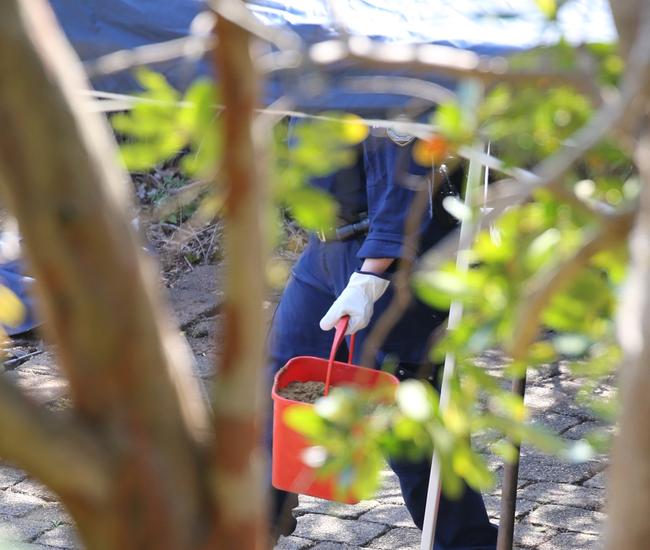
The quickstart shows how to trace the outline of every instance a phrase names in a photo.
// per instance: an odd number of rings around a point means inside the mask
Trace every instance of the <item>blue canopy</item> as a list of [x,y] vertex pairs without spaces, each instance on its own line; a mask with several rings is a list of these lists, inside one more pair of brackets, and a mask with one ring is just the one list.
[[[559,9],[557,23],[548,23],[533,0],[347,0],[336,3],[338,16],[348,33],[386,42],[444,44],[485,53],[506,53],[556,42],[561,36],[572,43],[593,42],[612,42],[615,38],[615,30],[607,0],[569,0]],[[66,33],[82,60],[89,61],[107,53],[187,36],[194,17],[206,7],[200,0],[100,0],[77,2],[67,0],[52,0],[53,6]],[[325,82],[316,94],[301,93],[293,98],[300,109],[345,109],[377,112],[404,104],[406,97],[394,94],[364,94],[352,91],[344,86],[346,76],[409,74],[405,73],[369,71],[353,64],[346,64],[328,71]],[[328,7],[331,3],[321,0],[252,0],[246,4],[263,23],[292,29],[309,44],[335,37],[337,27]],[[176,87],[183,88],[196,76],[208,71],[208,64],[180,60],[157,66]],[[267,81],[265,102],[269,103],[289,90],[295,93],[308,75],[275,75]],[[99,91],[130,92],[137,88],[132,76],[122,73],[94,79],[93,84]],[[427,79],[442,82],[436,75],[428,75]]]

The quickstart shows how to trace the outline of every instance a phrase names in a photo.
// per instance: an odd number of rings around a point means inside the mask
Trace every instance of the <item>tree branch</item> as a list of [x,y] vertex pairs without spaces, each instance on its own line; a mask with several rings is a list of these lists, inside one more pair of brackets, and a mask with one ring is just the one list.
[[38,478],[60,495],[84,502],[90,501],[95,505],[105,501],[111,491],[109,470],[106,460],[106,454],[98,443],[87,433],[71,422],[47,412],[33,403],[5,378],[0,376],[0,456]]
[[[196,380],[192,378],[190,357],[158,294],[157,274],[151,261],[144,256],[129,224],[129,188],[125,174],[116,167],[117,147],[103,118],[84,114],[75,108],[76,90],[88,88],[80,64],[64,38],[47,3],[42,0],[0,2],[0,74],[7,75],[0,88],[0,178],[12,211],[19,222],[47,337],[58,345],[60,365],[69,380],[75,416],[102,437],[112,462],[114,481],[120,487],[119,498],[139,503],[131,520],[141,523],[141,532],[155,537],[146,545],[187,545],[190,534],[178,528],[195,522],[204,488],[198,477],[197,456],[199,432],[208,428],[207,411]],[[181,508],[164,496],[173,494],[184,504]]]
[[593,87],[589,85],[592,76],[574,71],[563,71],[537,70],[517,71],[512,69],[506,57],[500,56],[483,56],[471,51],[447,46],[431,44],[418,45],[387,43],[379,43],[366,37],[356,36],[346,40],[335,39],[318,43],[309,48],[308,55],[311,62],[318,66],[324,66],[342,63],[356,62],[366,68],[370,67],[439,75],[457,79],[474,78],[486,83],[505,82],[523,82],[532,83],[539,81],[559,83],[573,86],[593,95]]
[[88,78],[107,75],[132,69],[140,66],[161,63],[183,57],[195,58],[210,50],[214,45],[214,41],[203,37],[190,35],[190,36],[159,43],[143,45],[132,49],[122,50],[110,53],[93,60],[84,63],[84,68]]
[[[268,541],[266,497],[267,493],[266,452],[262,447],[262,429],[269,404],[269,395],[263,370],[264,362],[265,322],[261,311],[265,293],[266,243],[268,197],[265,188],[264,158],[260,142],[267,136],[253,130],[259,87],[250,49],[250,33],[238,25],[239,19],[223,18],[220,13],[215,30],[218,40],[213,59],[215,71],[220,75],[224,108],[222,126],[229,153],[223,157],[221,173],[224,185],[224,246],[227,259],[224,278],[225,298],[221,307],[224,319],[224,349],[214,382],[215,447],[212,459],[212,495],[215,500],[217,513],[214,519],[210,547],[251,549],[264,547]],[[215,4],[234,7],[233,12],[247,11],[242,2],[215,2]]]

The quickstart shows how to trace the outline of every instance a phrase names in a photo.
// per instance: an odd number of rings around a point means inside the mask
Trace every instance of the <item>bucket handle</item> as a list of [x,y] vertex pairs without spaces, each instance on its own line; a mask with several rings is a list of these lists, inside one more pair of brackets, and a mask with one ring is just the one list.
[[[330,378],[335,356],[344,338],[346,330],[347,329],[350,317],[345,314],[338,322],[336,326],[334,338],[329,358],[324,391],[324,396],[327,396],[330,388]],[[351,363],[353,355],[355,342],[355,333],[350,336],[348,363]]]

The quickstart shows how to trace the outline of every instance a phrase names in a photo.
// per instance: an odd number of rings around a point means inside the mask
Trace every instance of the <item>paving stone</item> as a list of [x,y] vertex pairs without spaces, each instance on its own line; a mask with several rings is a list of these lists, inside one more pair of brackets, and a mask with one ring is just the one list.
[[21,470],[18,469],[11,466],[0,465],[0,490],[6,489],[18,483],[26,478],[26,474]]
[[584,438],[588,436],[593,432],[607,433],[611,435],[614,431],[614,427],[603,422],[593,421],[586,421],[568,430],[562,435],[567,438],[576,440]]
[[57,365],[57,360],[53,350],[45,350],[43,353],[36,355],[25,362],[14,370],[21,373],[36,375],[45,375],[60,376],[60,371]]
[[552,411],[557,414],[567,415],[585,419],[596,420],[594,413],[587,408],[577,405],[574,399],[564,392],[550,384],[531,386],[526,389],[525,403],[532,412],[538,411],[541,413]]
[[353,505],[334,502],[313,497],[301,496],[299,500],[301,504],[293,511],[298,515],[303,515],[307,513],[314,513],[330,515],[336,517],[348,519],[354,519],[358,518],[367,511],[379,505],[376,500],[365,500]]
[[12,490],[18,492],[38,497],[44,500],[51,501],[56,500],[56,496],[40,483],[30,478],[28,478],[13,486]]
[[573,416],[551,413],[545,411],[543,414],[539,413],[533,417],[533,423],[540,426],[548,429],[556,434],[561,434],[566,430],[580,424],[581,420]]
[[294,536],[293,535],[288,537],[281,537],[278,541],[273,550],[302,550],[310,547],[315,543],[311,540]]
[[519,470],[519,477],[523,479],[537,481],[555,481],[561,483],[575,483],[591,477],[602,468],[602,465],[594,461],[576,464],[566,463],[555,457],[534,453],[527,449],[522,455]]
[[32,540],[53,527],[52,523],[41,521],[33,521],[22,518],[8,517],[0,517],[0,541],[23,542]]
[[67,549],[54,548],[56,547],[42,545],[40,544],[19,542],[15,541],[11,541],[12,545],[10,550],[65,550]]
[[604,522],[606,516],[602,513],[569,506],[543,505],[538,508],[529,514],[528,521],[533,524],[537,524],[546,525],[556,529],[598,535],[601,530],[601,526]]
[[600,548],[598,537],[582,533],[562,533],[539,546],[537,550],[595,550]]
[[34,496],[13,492],[9,490],[0,491],[0,516],[18,517],[23,516],[38,507],[47,504],[44,500]]
[[337,543],[327,541],[323,542],[320,542],[310,548],[313,550],[359,550],[360,546],[354,546],[342,543]]
[[[483,498],[489,517],[493,519],[500,517],[500,513],[501,495],[485,495]],[[519,518],[528,513],[536,507],[537,503],[529,500],[521,499],[518,493],[516,508],[515,517]]]
[[385,534],[369,543],[368,547],[385,550],[410,549],[419,549],[421,540],[421,531],[416,528],[396,528],[390,530]]
[[362,546],[350,545],[342,543],[324,542],[320,542],[313,546],[312,546],[310,550],[366,550],[369,548],[366,546]]
[[327,541],[343,543],[360,546],[382,534],[386,529],[385,525],[369,522],[365,522],[354,520],[349,520],[326,516],[318,514],[307,514],[298,518],[298,524],[295,532],[295,536],[321,541]]
[[607,482],[606,471],[603,471],[596,474],[596,475],[585,481],[583,485],[586,487],[598,488],[601,489],[606,489],[607,485],[606,484]]
[[518,491],[518,498],[526,499],[541,503],[565,505],[594,510],[600,509],[604,503],[605,493],[602,489],[583,487],[564,483],[541,482],[534,483]]
[[51,546],[62,548],[81,548],[75,529],[69,525],[59,525],[37,538],[35,542]]
[[197,266],[190,272],[183,274],[169,291],[171,304],[178,320],[179,326],[184,329],[203,318],[214,315],[217,311],[219,303],[223,295],[221,281],[223,274],[223,269],[212,265]]
[[10,379],[28,395],[40,403],[45,404],[53,401],[67,394],[68,382],[61,377],[42,374],[35,374],[31,372],[18,369],[4,374],[5,377]]
[[541,526],[535,525],[525,522],[515,523],[514,530],[514,543],[521,547],[529,547],[536,548],[544,542],[550,539],[557,534],[557,531],[547,526]]
[[385,504],[381,504],[360,516],[359,520],[374,522],[397,527],[411,527],[416,528],[409,513],[405,506],[401,506]]
[[55,526],[61,524],[72,524],[72,520],[62,505],[58,503],[45,503],[44,505],[35,509],[25,516],[25,519],[36,521],[45,521]]
[[403,504],[403,500],[398,477],[390,470],[385,470],[381,473],[382,479],[380,488],[375,497],[375,499],[380,500],[384,503],[397,504]]

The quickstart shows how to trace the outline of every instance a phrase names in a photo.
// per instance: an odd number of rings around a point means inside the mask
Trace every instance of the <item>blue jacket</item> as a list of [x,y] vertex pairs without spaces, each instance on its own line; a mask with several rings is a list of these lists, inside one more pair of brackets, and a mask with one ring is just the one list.
[[[343,219],[348,219],[350,212],[367,212],[370,222],[370,229],[358,253],[358,258],[398,258],[403,255],[405,223],[417,189],[423,184],[429,187],[429,203],[422,218],[419,252],[430,248],[449,232],[455,224],[445,215],[441,215],[437,203],[441,200],[440,191],[433,192],[434,186],[431,176],[431,170],[417,164],[412,157],[413,141],[400,145],[385,135],[370,135],[361,146],[358,161],[355,165],[328,176],[312,180],[312,184],[333,194],[340,204]],[[447,189],[443,194],[450,194]]]

